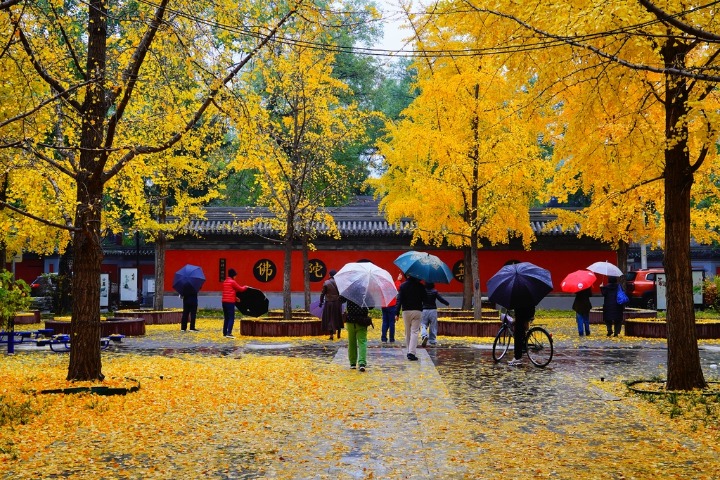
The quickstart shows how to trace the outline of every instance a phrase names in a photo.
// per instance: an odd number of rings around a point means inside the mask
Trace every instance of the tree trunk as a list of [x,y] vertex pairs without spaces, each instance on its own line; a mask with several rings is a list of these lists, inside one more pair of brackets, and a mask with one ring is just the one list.
[[471,263],[470,271],[473,284],[473,315],[476,320],[482,319],[482,298],[480,286],[478,252],[478,239],[477,234],[474,230],[471,234],[471,245],[470,249]]
[[310,310],[311,296],[310,286],[309,269],[309,258],[308,237],[303,235],[302,246],[303,269],[304,287],[304,308],[307,312]]
[[[627,241],[620,240],[618,244],[617,255],[617,264],[619,269],[623,272],[627,272],[627,262],[629,245]],[[619,279],[620,284],[624,287],[625,283],[625,279],[624,276]]]
[[102,150],[107,109],[105,99],[106,36],[107,30],[106,4],[101,0],[91,0],[89,8],[87,74],[95,80],[88,85],[83,108],[80,143],[81,149],[77,180],[77,208],[75,218],[75,227],[80,229],[73,234],[73,303],[71,325],[71,347],[67,380],[103,380],[100,350],[100,278],[102,259],[101,236],[101,220],[103,189],[102,173],[107,154]]
[[[471,227],[470,242],[471,271],[472,275],[474,318],[481,319],[482,313],[482,299],[480,287],[478,256],[478,244],[479,246],[478,232],[480,225],[479,210],[480,168],[479,155],[480,157],[479,144],[480,140],[479,127],[479,118],[477,114],[472,119],[471,123],[474,140],[474,144],[470,156],[473,162],[473,172],[470,203],[469,221]],[[480,97],[479,93],[480,87],[477,83],[474,87],[474,98],[477,103]]]
[[462,309],[471,311],[473,302],[473,276],[470,274],[472,262],[471,251],[469,247],[465,246],[463,249],[464,258],[463,287],[463,294]]
[[[665,153],[665,169],[664,173],[665,193],[664,217],[665,221],[665,254],[664,265],[667,278],[667,299],[668,355],[667,388],[671,390],[689,390],[706,386],[701,366],[695,328],[695,316],[693,300],[690,252],[690,197],[693,180],[687,141],[688,127],[685,120],[688,108],[687,104],[689,92],[685,80],[666,75],[666,91],[665,102],[666,118],[665,133],[668,144]],[[676,67],[679,61],[684,66],[685,52],[669,39],[662,51],[667,67]]]
[[164,310],[164,288],[165,266],[165,257],[167,240],[164,232],[159,232],[159,233],[155,241],[155,291],[153,297],[153,306],[154,310]]
[[283,318],[287,320],[292,319],[292,301],[291,278],[291,270],[293,246],[295,232],[294,227],[294,214],[288,213],[286,227],[287,225],[284,241],[284,258],[283,281]]
[[[86,200],[78,199],[77,225],[86,225],[82,232],[76,232],[73,244],[74,257],[73,268],[73,298],[71,328],[71,347],[67,380],[103,380],[100,350],[100,278],[102,259],[102,252],[99,233],[101,195],[97,195],[94,202],[85,204]],[[86,191],[78,181],[78,197],[84,196],[81,192]],[[83,208],[88,205],[95,205],[95,208]]]

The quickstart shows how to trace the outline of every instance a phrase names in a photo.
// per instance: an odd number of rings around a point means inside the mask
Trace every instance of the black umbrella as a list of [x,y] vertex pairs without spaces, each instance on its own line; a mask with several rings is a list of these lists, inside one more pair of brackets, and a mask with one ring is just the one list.
[[189,264],[187,264],[175,273],[173,283],[173,287],[179,294],[184,296],[187,295],[197,294],[206,280],[203,271],[201,267]]
[[237,300],[235,304],[239,311],[248,316],[258,317],[269,312],[269,301],[263,292],[257,289],[248,286],[245,291],[236,293]]
[[529,262],[523,262],[504,266],[487,282],[489,300],[504,307],[513,309],[521,305],[529,305],[536,306],[553,288],[550,272]]

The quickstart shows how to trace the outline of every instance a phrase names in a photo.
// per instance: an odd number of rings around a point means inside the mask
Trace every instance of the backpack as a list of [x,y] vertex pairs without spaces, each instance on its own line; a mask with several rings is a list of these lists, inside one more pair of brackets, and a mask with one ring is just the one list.
[[618,287],[616,296],[616,300],[619,305],[625,305],[629,303],[629,298],[624,291],[622,287],[618,283]]

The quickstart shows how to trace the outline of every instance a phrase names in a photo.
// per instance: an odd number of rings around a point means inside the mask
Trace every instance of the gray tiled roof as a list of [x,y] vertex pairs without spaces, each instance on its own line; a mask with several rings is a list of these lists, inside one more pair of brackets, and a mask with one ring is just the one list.
[[[338,207],[329,207],[327,210],[334,218],[340,233],[344,237],[361,236],[387,236],[392,235],[411,236],[415,227],[414,222],[410,219],[404,219],[396,224],[390,224],[379,210],[379,205],[378,201],[369,196],[358,196],[350,205]],[[256,223],[252,227],[242,226],[241,222],[257,218],[270,217],[271,213],[265,207],[209,207],[205,219],[192,221],[188,228],[189,232],[202,235],[214,234],[251,235],[274,236],[276,231],[266,222]],[[562,232],[558,227],[548,231],[544,231],[546,224],[553,218],[537,210],[531,210],[530,219],[533,231],[539,235],[556,235],[577,234],[577,228],[571,231]],[[318,230],[325,233],[328,229],[324,224],[320,224]]]

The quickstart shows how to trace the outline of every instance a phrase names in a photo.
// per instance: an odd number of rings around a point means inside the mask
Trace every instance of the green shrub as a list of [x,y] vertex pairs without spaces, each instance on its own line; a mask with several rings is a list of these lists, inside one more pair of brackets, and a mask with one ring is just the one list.
[[30,288],[24,280],[15,280],[13,273],[5,270],[0,273],[0,328],[4,329],[13,327],[14,316],[19,312],[28,309],[31,303]]

